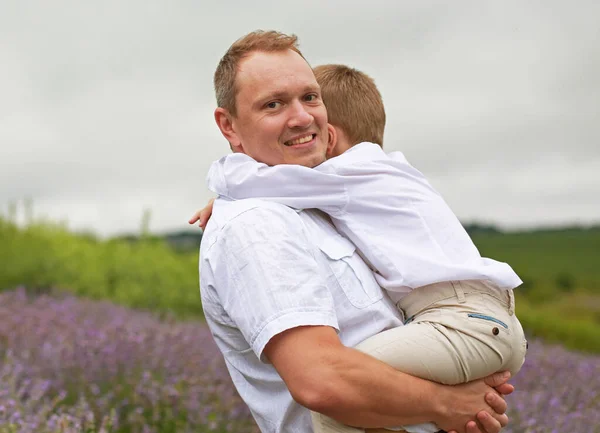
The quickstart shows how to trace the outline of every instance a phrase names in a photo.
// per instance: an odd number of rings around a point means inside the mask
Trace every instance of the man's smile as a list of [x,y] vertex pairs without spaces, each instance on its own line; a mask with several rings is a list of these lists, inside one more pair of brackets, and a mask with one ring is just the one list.
[[315,139],[316,138],[316,134],[312,133],[313,134],[307,134],[284,142],[284,145],[289,146],[296,146],[309,143]]

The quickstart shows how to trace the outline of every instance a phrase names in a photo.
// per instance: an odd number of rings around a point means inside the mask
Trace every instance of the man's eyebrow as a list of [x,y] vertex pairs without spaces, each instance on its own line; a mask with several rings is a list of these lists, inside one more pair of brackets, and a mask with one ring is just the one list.
[[321,89],[320,88],[319,84],[315,83],[316,84],[312,84],[305,87],[304,92],[304,93],[313,92],[320,92]]

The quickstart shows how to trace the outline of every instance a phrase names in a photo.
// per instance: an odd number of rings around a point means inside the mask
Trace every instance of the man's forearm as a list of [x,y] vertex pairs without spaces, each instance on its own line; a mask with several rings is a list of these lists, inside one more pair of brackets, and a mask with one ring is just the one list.
[[[501,426],[506,424],[508,418],[504,414],[507,403],[492,389],[508,379],[502,377],[488,385],[482,380],[454,386],[446,386],[402,373],[376,359],[357,350],[342,345],[334,329],[326,326],[306,326],[290,329],[272,338],[265,348],[265,353],[285,382],[294,399],[305,407],[333,418],[342,423],[367,428],[415,424],[425,422],[433,422],[443,429],[463,431],[466,424],[472,421],[478,412],[485,411],[493,417],[490,429],[485,425],[485,430],[490,433],[498,432]],[[485,401],[485,394],[492,394],[492,401]]]
[[330,371],[322,371],[322,397],[316,400],[312,408],[345,424],[366,428],[403,425],[435,421],[448,415],[451,398],[450,390],[445,386],[400,372],[376,359],[356,350],[343,347],[337,349],[322,365]]

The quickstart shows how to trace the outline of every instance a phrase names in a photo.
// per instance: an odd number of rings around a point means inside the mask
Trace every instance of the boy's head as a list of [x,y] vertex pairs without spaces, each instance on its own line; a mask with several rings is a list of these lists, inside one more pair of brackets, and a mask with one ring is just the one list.
[[335,127],[342,141],[346,141],[347,145],[335,150],[334,156],[341,154],[349,147],[365,141],[376,143],[382,146],[386,117],[382,98],[372,78],[358,70],[342,65],[324,65],[313,68],[317,80],[321,88],[323,101],[327,109],[329,123]]

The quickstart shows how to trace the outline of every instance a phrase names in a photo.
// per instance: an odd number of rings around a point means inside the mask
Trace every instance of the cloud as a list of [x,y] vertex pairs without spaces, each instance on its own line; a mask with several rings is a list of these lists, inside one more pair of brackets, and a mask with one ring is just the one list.
[[70,221],[71,226],[92,228],[104,234],[137,229],[144,208],[153,209],[152,229],[159,230],[184,228],[186,217],[209,198],[203,179],[211,161],[230,151],[213,122],[212,74],[220,57],[233,40],[256,28],[274,28],[299,35],[302,48],[311,64],[346,63],[371,74],[382,91],[387,111],[386,148],[401,151],[433,181],[459,216],[466,220],[485,220],[511,227],[600,220],[600,209],[593,197],[600,197],[600,125],[600,55],[598,51],[600,6],[594,2],[459,2],[425,1],[403,2],[373,1],[307,1],[300,4],[267,1],[214,3],[185,1],[179,2],[108,1],[97,4],[68,1],[10,2],[0,7],[0,207],[13,200],[31,197],[38,213]]

